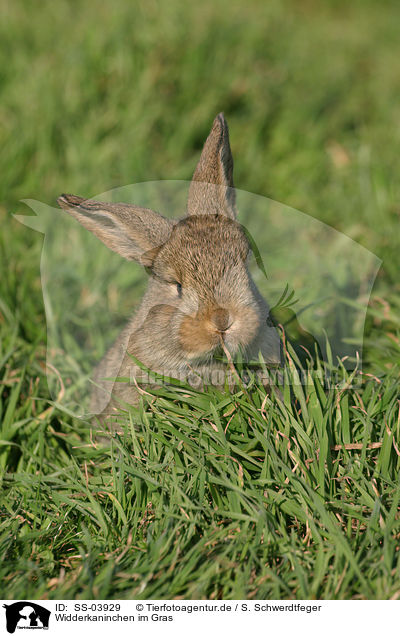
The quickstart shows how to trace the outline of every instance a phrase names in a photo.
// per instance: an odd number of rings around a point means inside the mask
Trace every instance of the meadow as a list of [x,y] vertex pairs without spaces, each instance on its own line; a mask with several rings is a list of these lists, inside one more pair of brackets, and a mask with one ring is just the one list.
[[[60,0],[56,3],[0,0],[0,274],[0,598],[188,599],[400,599],[400,339],[399,227],[400,221],[400,41],[398,37],[399,6],[395,1],[341,0],[228,1],[196,4],[172,1],[94,3]],[[229,122],[237,188],[283,203],[335,228],[376,255],[382,262],[373,287],[364,327],[362,372],[349,373],[337,359],[329,362],[339,370],[342,381],[338,388],[328,388],[311,373],[304,384],[296,382],[296,365],[289,364],[283,397],[239,385],[232,395],[211,388],[204,392],[176,385],[155,390],[156,399],[121,414],[118,429],[97,438],[90,421],[76,415],[65,400],[69,390],[54,366],[47,371],[57,393],[49,390],[46,368],[48,337],[40,268],[44,236],[19,223],[12,215],[32,215],[23,198],[54,206],[59,193],[70,192],[89,197],[137,182],[190,179],[214,116],[222,110]],[[121,265],[117,255],[106,261],[103,252],[77,251],[66,241],[64,251],[66,319],[74,323],[95,361],[102,355],[108,316],[118,314],[113,327],[117,330],[144,287],[140,272]],[[78,373],[89,371],[79,347],[72,345],[60,355],[72,357]],[[76,319],[71,299],[82,292],[86,310]],[[91,295],[80,287],[89,271],[94,283]],[[63,231],[56,221],[52,231]]]

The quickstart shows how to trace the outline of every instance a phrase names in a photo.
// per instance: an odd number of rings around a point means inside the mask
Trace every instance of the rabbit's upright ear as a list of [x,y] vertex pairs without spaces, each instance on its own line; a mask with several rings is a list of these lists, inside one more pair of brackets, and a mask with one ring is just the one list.
[[151,267],[154,259],[162,245],[168,240],[174,222],[149,209],[138,207],[133,205],[117,203],[105,203],[93,200],[89,200],[73,195],[63,194],[57,200],[58,204],[98,238],[108,247],[128,260],[135,260],[147,267]]
[[210,133],[204,145],[201,156],[194,173],[189,191],[187,210],[187,215],[214,214],[223,214],[231,218],[236,219],[235,196],[233,177],[233,160],[230,147],[228,126],[223,113],[219,113],[215,119]]

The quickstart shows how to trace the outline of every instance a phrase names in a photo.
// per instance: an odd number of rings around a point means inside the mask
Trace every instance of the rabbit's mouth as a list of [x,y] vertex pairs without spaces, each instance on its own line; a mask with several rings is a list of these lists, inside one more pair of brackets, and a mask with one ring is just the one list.
[[180,344],[187,357],[192,361],[197,359],[210,360],[223,356],[226,349],[232,355],[236,355],[239,350],[244,350],[253,340],[258,330],[259,322],[257,315],[247,313],[245,320],[222,309],[216,319],[210,320],[209,316],[203,317],[186,315],[182,320],[179,331],[179,338]]
[[[227,359],[224,348],[220,343],[211,350],[205,352],[199,353],[192,353],[186,352],[187,361],[191,366],[202,365],[206,364],[211,366],[216,363],[226,362]],[[229,351],[229,355],[233,356],[238,352],[234,351]]]

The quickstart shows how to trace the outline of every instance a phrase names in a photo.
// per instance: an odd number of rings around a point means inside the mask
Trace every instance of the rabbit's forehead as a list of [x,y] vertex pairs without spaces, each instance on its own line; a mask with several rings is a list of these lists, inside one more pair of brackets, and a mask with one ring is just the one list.
[[202,255],[206,257],[210,250],[215,256],[220,251],[227,254],[227,256],[232,255],[237,259],[245,260],[249,249],[249,245],[246,237],[240,225],[234,221],[223,216],[217,215],[205,215],[189,217],[180,222],[175,226],[169,241],[170,249],[181,250],[183,247],[188,255],[192,253],[198,257]]
[[240,226],[235,222],[228,219],[205,215],[201,217],[190,217],[176,226],[169,240],[161,252],[159,265],[169,272],[168,276],[174,276],[181,282],[215,286],[223,279],[229,279],[229,273],[239,268],[243,268],[249,248],[248,242]]

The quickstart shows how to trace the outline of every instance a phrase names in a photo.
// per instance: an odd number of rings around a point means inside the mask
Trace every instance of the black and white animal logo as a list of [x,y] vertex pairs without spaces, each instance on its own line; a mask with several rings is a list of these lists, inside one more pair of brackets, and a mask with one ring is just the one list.
[[17,628],[22,629],[48,629],[49,619],[51,612],[47,609],[37,604],[30,601],[20,601],[9,605],[5,604],[3,606],[6,611],[6,626],[8,633],[13,634]]

